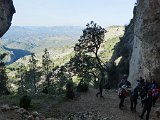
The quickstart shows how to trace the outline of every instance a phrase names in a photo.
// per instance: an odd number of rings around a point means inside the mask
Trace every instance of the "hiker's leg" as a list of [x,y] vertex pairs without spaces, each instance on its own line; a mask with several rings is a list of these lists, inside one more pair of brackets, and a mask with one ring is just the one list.
[[136,112],[137,100],[138,99],[135,99],[134,102],[134,109]]
[[151,107],[150,107],[148,108],[147,109],[146,120],[149,120],[149,116],[151,109]]
[[96,95],[97,98],[100,93],[99,91]]
[[121,98],[120,99],[119,107],[120,109],[123,105],[124,101],[124,97],[123,97]]
[[103,90],[104,89],[100,88],[100,97],[104,97],[102,95]]
[[131,112],[133,109],[133,101],[134,100],[130,99],[131,105]]
[[142,114],[140,116],[142,119],[147,109],[146,106],[144,106],[142,112]]

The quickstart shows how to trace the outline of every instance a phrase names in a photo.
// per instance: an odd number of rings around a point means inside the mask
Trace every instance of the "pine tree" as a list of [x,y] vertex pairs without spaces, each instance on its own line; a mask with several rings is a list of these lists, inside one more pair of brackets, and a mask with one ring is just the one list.
[[27,70],[25,65],[21,64],[17,69],[17,73],[18,73],[17,77],[20,78],[19,85],[21,86],[19,87],[20,91],[19,92],[23,94],[24,94],[26,85],[25,82],[26,78]]
[[50,81],[49,83],[49,78],[47,78],[48,75],[50,71],[52,62],[50,59],[50,56],[48,51],[47,48],[45,48],[44,53],[42,56],[42,67],[44,71],[45,76],[47,83],[49,89]]
[[8,78],[6,72],[6,67],[4,61],[3,61],[7,54],[5,53],[1,54],[0,55],[0,94],[6,94],[8,92],[7,87],[6,88]]
[[29,67],[31,75],[33,80],[34,91],[36,94],[37,91],[36,80],[37,66],[37,60],[35,59],[35,55],[36,54],[32,53],[29,61]]

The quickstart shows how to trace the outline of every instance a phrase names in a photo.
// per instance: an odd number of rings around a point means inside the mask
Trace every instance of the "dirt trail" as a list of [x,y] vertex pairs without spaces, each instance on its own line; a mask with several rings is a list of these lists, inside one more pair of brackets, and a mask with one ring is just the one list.
[[[43,114],[47,112],[45,111],[59,111],[60,114],[58,116],[59,118],[61,114],[61,118],[70,113],[77,113],[90,112],[94,112],[101,116],[103,118],[107,118],[102,120],[142,120],[139,118],[139,114],[140,114],[142,110],[140,102],[138,99],[137,112],[131,112],[130,109],[130,103],[129,98],[126,98],[123,110],[122,110],[118,108],[119,100],[118,96],[117,95],[117,91],[115,90],[110,90],[108,91],[106,90],[105,89],[103,94],[104,98],[97,98],[95,95],[97,91],[98,90],[92,89],[90,89],[89,92],[85,93],[83,93],[75,100],[70,100],[61,102],[57,104],[54,100],[50,101],[50,104],[46,105],[45,108],[39,108],[44,110],[43,111],[37,110],[39,112]],[[0,120],[21,120],[19,116],[13,111],[14,112],[9,111],[11,112],[0,112]],[[150,117],[152,117],[153,112],[156,108],[160,106],[160,101],[158,101],[156,105],[156,107],[152,107],[152,111]],[[94,120],[92,119],[75,119],[78,120]],[[42,102],[42,106],[40,107],[44,107]],[[69,119],[64,119],[67,120]]]
[[[102,98],[96,98],[95,93],[96,95],[97,90],[91,89],[88,93],[84,94],[82,94],[80,98],[79,98],[75,101],[69,101],[63,104],[60,108],[61,111],[65,113],[70,112],[79,112],[90,111],[94,111],[98,112],[99,115],[103,116],[103,118],[107,118],[110,120],[140,120],[139,115],[140,114],[142,110],[140,102],[138,99],[137,112],[131,112],[130,109],[130,102],[128,97],[125,101],[125,102],[123,110],[118,109],[119,99],[117,95],[117,91],[115,90],[104,91],[104,99]],[[160,102],[158,102],[155,107],[152,107],[152,111],[150,117],[151,117],[154,110],[157,107],[160,106]],[[145,116],[144,117],[145,119]]]

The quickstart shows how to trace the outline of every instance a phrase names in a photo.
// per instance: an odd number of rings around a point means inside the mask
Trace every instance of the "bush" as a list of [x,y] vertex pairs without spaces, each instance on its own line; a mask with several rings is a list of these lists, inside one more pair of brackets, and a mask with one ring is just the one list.
[[77,87],[77,91],[80,92],[87,92],[88,90],[88,84],[86,82],[80,81]]
[[66,85],[66,98],[71,99],[75,98],[75,94],[73,90],[73,81],[71,80],[72,81],[68,81]]
[[31,101],[31,97],[26,95],[25,95],[21,97],[19,105],[20,105],[20,108],[28,109],[30,106]]

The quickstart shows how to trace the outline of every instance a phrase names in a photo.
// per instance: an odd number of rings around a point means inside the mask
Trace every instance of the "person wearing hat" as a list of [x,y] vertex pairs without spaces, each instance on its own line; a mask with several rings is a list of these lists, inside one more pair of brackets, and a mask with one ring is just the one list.
[[125,105],[123,105],[125,98],[126,98],[128,94],[126,88],[127,90],[127,86],[126,85],[122,85],[122,86],[119,90],[119,96],[120,100],[119,107],[120,108]]

